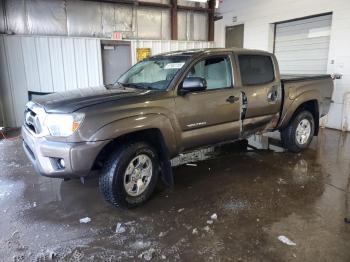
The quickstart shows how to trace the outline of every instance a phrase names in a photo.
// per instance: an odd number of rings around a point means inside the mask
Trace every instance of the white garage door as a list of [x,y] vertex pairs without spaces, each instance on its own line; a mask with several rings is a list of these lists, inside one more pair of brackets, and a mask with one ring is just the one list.
[[276,24],[275,47],[275,53],[279,62],[280,68],[282,74],[323,74],[327,72],[327,67],[329,47],[330,37],[330,32],[332,20],[332,15],[330,14],[288,22]]

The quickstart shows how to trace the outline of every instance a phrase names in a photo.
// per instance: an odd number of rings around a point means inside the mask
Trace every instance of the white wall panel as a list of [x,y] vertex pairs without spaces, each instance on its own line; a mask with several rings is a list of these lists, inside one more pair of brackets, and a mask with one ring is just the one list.
[[81,39],[78,38],[74,39],[74,44],[75,62],[77,78],[77,87],[80,88],[88,87],[89,86],[88,79],[87,62],[86,43],[84,39]]
[[22,50],[23,54],[26,77],[28,89],[30,91],[41,92],[41,87],[39,74],[38,63],[37,54],[35,46],[35,38],[27,37],[22,39]]
[[19,126],[22,123],[24,115],[23,113],[24,111],[25,105],[28,99],[27,86],[24,64],[21,45],[21,39],[16,37],[10,37],[5,39],[5,49],[7,60],[8,71],[10,83],[12,98],[14,117],[10,122],[15,124]]
[[62,51],[62,46],[61,39],[59,38],[49,38],[48,41],[49,41],[50,59],[52,77],[53,89],[54,92],[59,92],[64,91],[66,90],[66,86],[64,68],[63,58]]
[[63,39],[62,40],[62,51],[64,66],[65,77],[66,83],[66,88],[67,90],[71,90],[77,88],[77,78],[75,60],[75,54],[74,43],[72,38],[65,38]]
[[[44,37],[38,37],[36,38],[35,39],[35,46],[38,60],[39,80],[40,80],[41,92],[44,92],[49,93],[54,91],[53,88],[53,84],[51,68],[50,52],[48,42],[48,38]],[[20,38],[17,39],[21,40]]]
[[13,100],[13,96],[12,91],[11,82],[8,69],[7,55],[5,47],[5,41],[4,37],[0,36],[0,92],[0,100],[2,115],[1,114],[2,121],[4,126],[16,126],[16,121]]
[[4,121],[7,126],[20,126],[23,120],[23,113],[25,105],[28,100],[28,92],[57,92],[91,86],[97,86],[103,83],[102,73],[100,40],[87,38],[47,37],[19,36],[14,36],[2,35],[0,39],[0,77],[1,105],[4,116]]
[[87,65],[88,85],[91,86],[97,86],[101,83],[103,82],[102,79],[102,73],[100,69],[100,65],[99,61],[101,61],[101,54],[100,41],[96,39],[90,39],[86,40],[86,49]]

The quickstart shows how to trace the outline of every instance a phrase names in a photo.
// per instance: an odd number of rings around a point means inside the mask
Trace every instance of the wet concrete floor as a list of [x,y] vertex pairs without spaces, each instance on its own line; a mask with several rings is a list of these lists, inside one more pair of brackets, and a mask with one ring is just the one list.
[[[260,144],[258,140],[267,142],[266,138],[257,137],[250,140],[251,147],[244,151],[237,150],[237,145],[228,145],[183,156],[173,161],[176,186],[171,190],[158,191],[147,204],[139,208],[128,210],[113,208],[102,199],[97,186],[97,179],[90,179],[83,185],[77,180],[65,181],[41,177],[35,174],[21,147],[20,138],[0,141],[0,261],[46,261],[53,257],[58,261],[176,261],[350,261],[350,224],[344,223],[344,217],[350,214],[349,176],[350,172],[350,135],[336,131],[325,129],[314,139],[310,148],[301,154],[284,153],[277,145]],[[285,236],[296,245],[288,245],[278,240],[279,236]],[[85,217],[91,218],[91,223],[81,224],[78,220]],[[116,227],[119,222],[124,232],[116,233]],[[213,213],[217,213],[217,220],[210,221]],[[178,163],[190,160],[190,165]],[[193,163],[197,158],[205,160]]]

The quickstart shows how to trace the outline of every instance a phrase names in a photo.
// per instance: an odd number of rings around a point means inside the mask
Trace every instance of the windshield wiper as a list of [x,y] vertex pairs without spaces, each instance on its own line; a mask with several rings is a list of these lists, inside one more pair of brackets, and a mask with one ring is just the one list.
[[132,83],[120,83],[122,86],[135,88],[138,89],[142,89],[151,90],[154,89],[150,86],[148,86]]

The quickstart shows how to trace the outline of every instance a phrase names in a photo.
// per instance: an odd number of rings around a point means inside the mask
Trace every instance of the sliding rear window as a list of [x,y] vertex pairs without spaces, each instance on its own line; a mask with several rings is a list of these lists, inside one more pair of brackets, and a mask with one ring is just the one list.
[[249,85],[261,85],[266,84],[271,82],[275,79],[273,62],[270,56],[260,55],[239,55],[238,57],[240,69],[241,74],[242,84],[246,86]]

